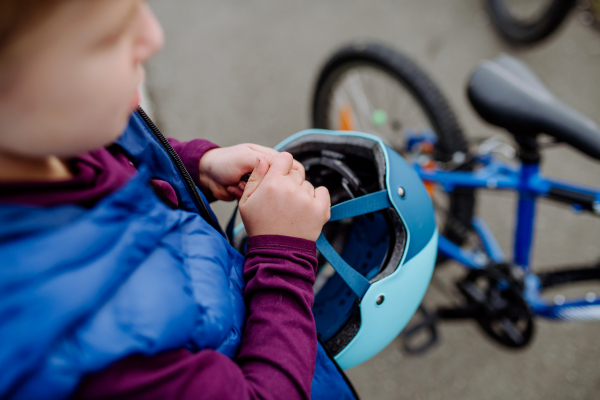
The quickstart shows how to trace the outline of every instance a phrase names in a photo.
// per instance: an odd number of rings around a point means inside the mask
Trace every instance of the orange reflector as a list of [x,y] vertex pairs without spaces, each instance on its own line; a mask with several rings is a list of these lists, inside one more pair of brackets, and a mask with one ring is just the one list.
[[425,181],[424,184],[427,191],[431,199],[432,198],[433,198],[435,191],[436,186],[434,182],[429,182]]
[[421,143],[421,149],[423,153],[428,154],[433,154],[434,152],[434,146],[431,142],[425,141]]
[[[431,199],[432,198],[433,199],[436,187],[436,183],[431,181],[424,181],[424,184],[427,191]],[[436,168],[436,164],[433,160],[429,160],[423,167],[423,169],[428,170],[433,170]]]
[[339,113],[339,130],[346,131],[354,131],[353,127],[352,108],[348,105],[347,105],[340,108]]

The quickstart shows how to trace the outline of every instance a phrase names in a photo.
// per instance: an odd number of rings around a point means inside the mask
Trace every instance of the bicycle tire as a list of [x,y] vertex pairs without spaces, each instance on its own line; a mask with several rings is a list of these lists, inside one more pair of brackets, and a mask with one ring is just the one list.
[[509,43],[516,46],[523,45],[530,45],[541,41],[554,32],[561,24],[567,16],[569,12],[576,4],[576,0],[553,0],[545,11],[541,14],[539,18],[529,22],[520,20],[512,15],[504,0],[487,0],[487,11],[496,30],[500,35],[504,39]]
[[[427,116],[438,139],[435,145],[435,159],[439,161],[451,161],[456,152],[460,152],[469,160],[468,145],[457,119],[448,102],[431,78],[413,61],[405,55],[387,46],[376,43],[360,43],[345,46],[335,52],[323,66],[317,80],[313,94],[312,111],[312,120],[314,128],[327,129],[335,129],[329,125],[329,104],[336,81],[348,70],[357,66],[370,66],[387,73],[411,93]],[[448,195],[450,200],[445,225],[439,229],[448,239],[459,245],[464,244],[470,231],[475,204],[475,191],[469,188],[458,188]],[[472,169],[471,163],[466,163],[456,169],[468,171]],[[443,256],[438,255],[438,265],[446,260]]]

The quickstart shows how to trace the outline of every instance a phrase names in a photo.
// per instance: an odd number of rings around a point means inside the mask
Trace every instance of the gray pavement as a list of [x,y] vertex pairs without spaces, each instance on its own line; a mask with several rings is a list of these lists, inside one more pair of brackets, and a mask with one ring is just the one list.
[[[508,47],[495,36],[480,1],[474,0],[307,0],[303,1],[247,0],[174,1],[150,0],[165,29],[167,47],[148,65],[150,94],[154,103],[158,122],[166,134],[181,139],[206,138],[224,146],[244,142],[252,142],[272,146],[291,134],[309,127],[309,103],[314,81],[320,66],[337,47],[355,39],[375,39],[390,44],[413,57],[438,83],[452,104],[467,134],[472,137],[488,136],[500,132],[480,121],[468,104],[463,90],[469,71],[482,60],[503,52],[515,55],[528,63],[557,95],[573,107],[600,122],[600,34],[582,25],[574,12],[560,31],[549,40],[534,48],[515,50]],[[441,325],[441,343],[424,356],[412,357],[403,353],[399,342],[395,341],[376,357],[348,373],[363,399],[600,399],[600,323],[554,323],[538,320],[536,336],[530,348],[516,352],[501,348],[484,337],[473,323],[465,322]],[[589,262],[600,258],[600,220],[584,215],[574,215],[564,207],[544,203],[540,208],[533,268],[540,270],[556,265]],[[546,150],[544,170],[546,174],[600,187],[600,164],[564,146]],[[477,211],[488,223],[505,251],[510,254],[515,204],[513,195],[481,193]],[[439,273],[426,297],[426,304],[434,304],[445,300],[444,287],[462,271],[455,266],[450,266]],[[232,205],[216,204],[215,208],[222,222],[227,218]]]

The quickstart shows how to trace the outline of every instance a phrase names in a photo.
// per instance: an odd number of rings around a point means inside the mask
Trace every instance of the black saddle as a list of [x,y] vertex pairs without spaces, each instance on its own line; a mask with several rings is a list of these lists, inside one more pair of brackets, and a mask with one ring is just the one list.
[[491,61],[485,61],[472,73],[468,86],[468,94],[471,104],[483,119],[492,124],[506,129],[514,135],[517,140],[534,137],[542,132],[572,146],[593,158],[600,159],[600,128],[595,122],[561,102],[544,86],[536,75],[524,64],[518,60],[506,55],[501,55]]

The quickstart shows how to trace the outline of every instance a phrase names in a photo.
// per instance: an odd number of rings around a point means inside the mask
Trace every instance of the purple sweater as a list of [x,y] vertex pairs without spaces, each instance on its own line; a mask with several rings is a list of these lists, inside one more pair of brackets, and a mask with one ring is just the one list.
[[[106,369],[84,378],[73,399],[270,399],[308,399],[315,365],[317,340],[314,321],[311,309],[314,298],[312,287],[317,263],[315,243],[307,240],[281,236],[257,236],[249,239],[244,272],[247,285],[244,296],[248,309],[248,317],[237,359],[233,360],[213,350],[205,350],[194,354],[183,348],[148,357],[135,355],[122,359]],[[46,206],[73,204],[91,207],[104,197],[122,187],[137,171],[117,147],[87,153],[68,162],[74,178],[63,182],[0,183],[0,202]],[[218,146],[203,140],[182,143],[169,139],[198,185],[199,161],[205,152]],[[177,198],[172,187],[164,181],[154,181],[153,185],[159,197],[172,206],[177,206]]]

